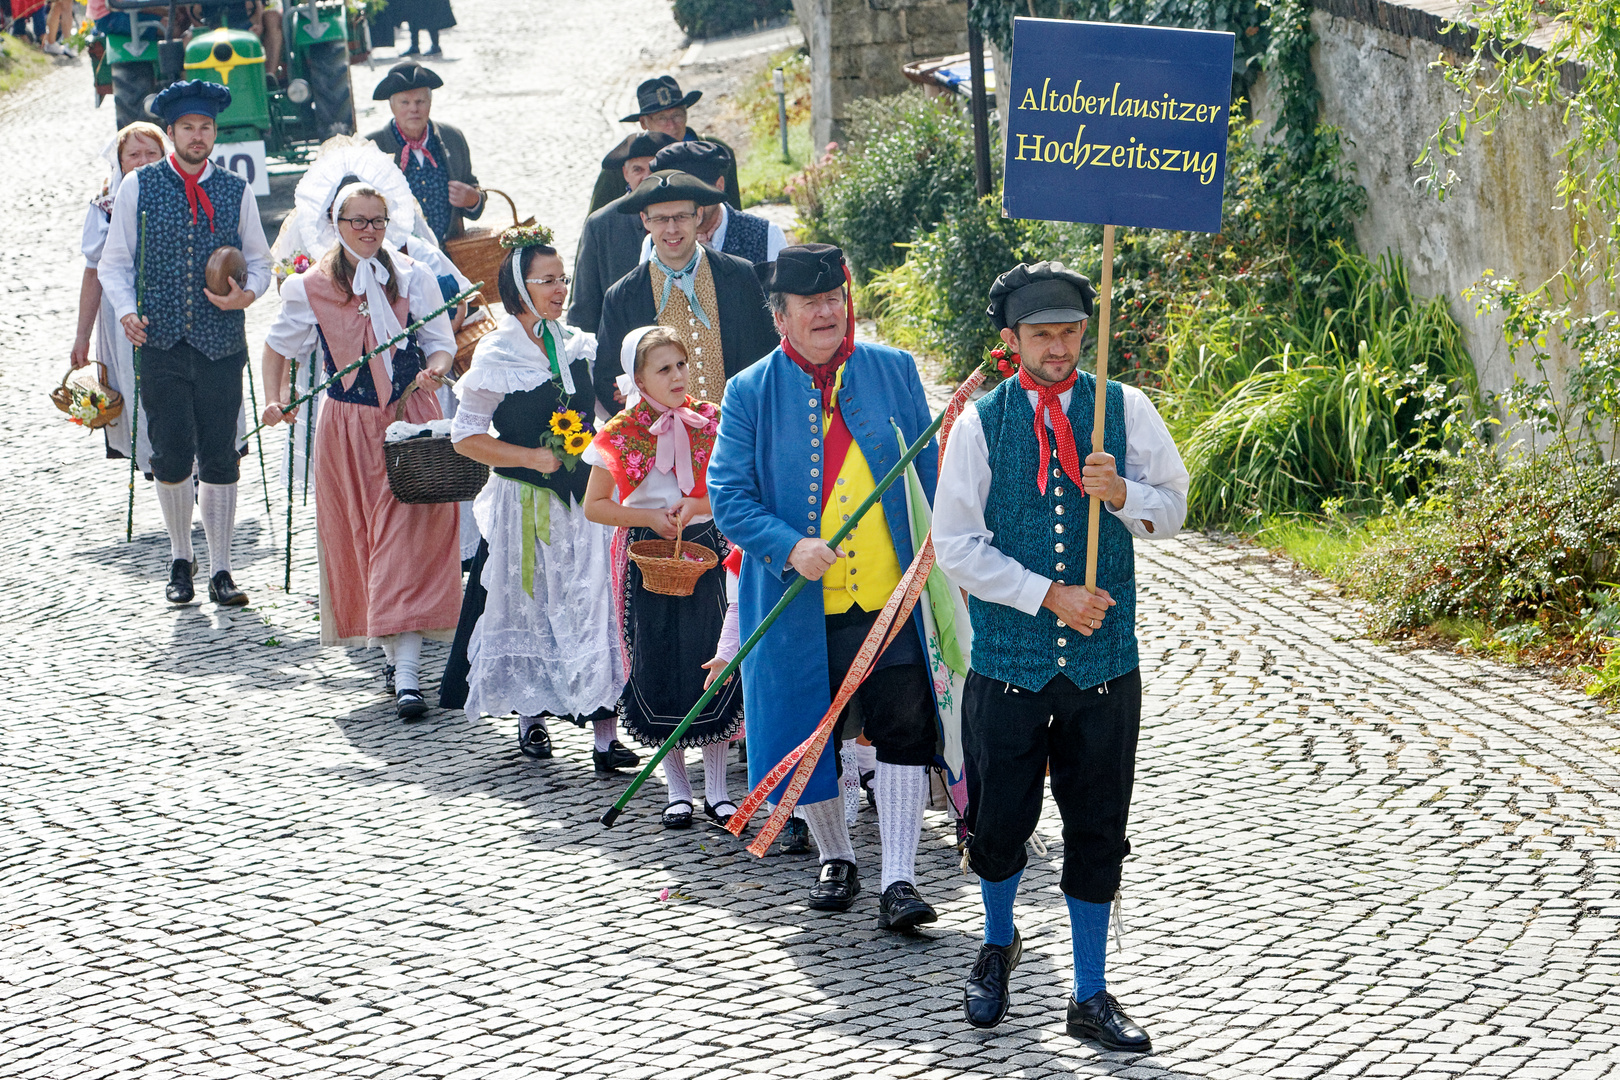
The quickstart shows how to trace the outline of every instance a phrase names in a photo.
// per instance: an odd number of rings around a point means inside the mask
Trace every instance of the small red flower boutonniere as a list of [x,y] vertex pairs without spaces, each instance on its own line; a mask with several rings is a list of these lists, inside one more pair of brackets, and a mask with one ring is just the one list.
[[1003,345],[992,349],[989,354],[989,360],[993,362],[997,370],[1004,376],[1010,376],[1017,368],[1020,362],[1020,355],[1011,351]]

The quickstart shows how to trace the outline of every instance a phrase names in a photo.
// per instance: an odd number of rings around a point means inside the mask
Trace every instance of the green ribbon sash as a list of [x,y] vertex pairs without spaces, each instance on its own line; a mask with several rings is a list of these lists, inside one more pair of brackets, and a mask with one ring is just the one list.
[[521,481],[514,481],[519,487],[518,495],[522,514],[521,533],[522,540],[521,553],[522,587],[529,596],[534,597],[534,573],[536,557],[536,542],[549,546],[551,527],[551,501],[555,494],[550,489],[538,487]]

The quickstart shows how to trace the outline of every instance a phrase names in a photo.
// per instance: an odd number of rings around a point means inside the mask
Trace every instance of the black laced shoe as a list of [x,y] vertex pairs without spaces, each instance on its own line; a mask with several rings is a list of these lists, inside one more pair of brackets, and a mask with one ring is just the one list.
[[1121,1010],[1116,999],[1105,991],[1100,991],[1083,1002],[1078,1002],[1071,996],[1068,1002],[1066,1024],[1068,1034],[1076,1038],[1094,1041],[1109,1050],[1137,1053],[1151,1052],[1151,1044],[1148,1034]]
[[841,859],[833,859],[821,865],[817,881],[810,889],[808,904],[812,910],[843,912],[849,910],[860,890],[857,868],[853,862]]
[[640,757],[626,747],[616,739],[611,741],[607,751],[594,750],[592,755],[594,768],[599,773],[611,773],[623,768],[633,768],[639,765]]
[[165,590],[166,599],[173,604],[185,604],[192,601],[195,595],[193,579],[197,564],[187,560],[176,559],[172,561],[170,578]]
[[936,910],[919,896],[912,882],[898,881],[890,885],[880,897],[879,928],[899,932],[909,932],[922,924],[935,922],[937,918]]
[[1010,1007],[1010,976],[1021,958],[1022,946],[1021,937],[1015,929],[1014,939],[1008,946],[982,945],[964,990],[964,1015],[971,1026],[983,1029],[993,1028],[1003,1021]]
[[239,607],[246,606],[249,601],[248,595],[236,586],[229,571],[222,570],[212,575],[209,586],[209,599],[216,604],[222,606]]

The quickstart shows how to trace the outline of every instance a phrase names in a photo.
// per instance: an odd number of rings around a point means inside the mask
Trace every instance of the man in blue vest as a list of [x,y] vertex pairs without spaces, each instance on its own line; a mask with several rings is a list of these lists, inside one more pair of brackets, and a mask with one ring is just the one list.
[[[165,595],[172,604],[189,603],[193,597],[192,511],[194,500],[201,512],[210,555],[209,599],[224,606],[244,606],[249,598],[232,582],[230,555],[238,484],[237,420],[242,398],[242,372],[247,359],[243,310],[270,286],[271,258],[254,197],[241,178],[209,162],[215,138],[215,116],[230,104],[230,91],[218,83],[196,80],[176,82],[155,97],[152,110],[164,118],[175,153],[125,178],[114,203],[106,246],[98,271],[105,293],[131,342],[139,348],[139,403],[150,425],[151,469],[171,546],[170,580]],[[240,249],[246,264],[246,281],[230,280],[227,293],[208,291],[205,271],[212,253],[225,246]],[[145,288],[137,313],[137,266],[144,266]],[[195,499],[191,485],[194,459],[199,482]]]
[[[700,209],[698,240],[724,253],[745,259],[755,264],[774,261],[787,242],[780,226],[760,216],[733,209],[724,201]],[[695,176],[724,193],[726,189],[726,174],[732,163],[731,152],[719,144],[700,140],[688,140],[671,144],[659,150],[652,165],[654,171],[679,170]],[[646,235],[641,244],[640,262],[652,258],[652,238]]]
[[444,86],[442,79],[429,68],[409,61],[394,65],[374,90],[373,100],[388,102],[393,117],[389,124],[366,137],[399,164],[439,245],[464,234],[466,221],[480,218],[487,201],[471,168],[468,142],[458,127],[431,120],[433,91]]
[[[1023,951],[1012,910],[1048,776],[1063,822],[1064,855],[1061,882],[1071,920],[1074,978],[1067,1014],[1068,1032],[1114,1050],[1147,1052],[1150,1040],[1106,991],[1104,965],[1108,919],[1120,885],[1141,707],[1135,616],[1133,539],[1170,539],[1184,521],[1189,477],[1164,423],[1141,390],[1107,382],[1103,451],[1082,456],[1077,442],[1093,430],[1096,377],[1076,369],[1094,291],[1086,278],[1053,261],[1017,266],[996,279],[988,312],[1018,370],[961,416],[951,434],[939,481],[932,531],[939,564],[954,583],[968,592],[973,630],[972,665],[963,696],[963,740],[967,759],[969,859],[979,877],[985,913],[984,940],[964,993],[965,1016],[974,1027],[994,1028],[1008,1013],[1010,975]],[[1087,591],[1088,492],[1102,498],[1096,592]]]

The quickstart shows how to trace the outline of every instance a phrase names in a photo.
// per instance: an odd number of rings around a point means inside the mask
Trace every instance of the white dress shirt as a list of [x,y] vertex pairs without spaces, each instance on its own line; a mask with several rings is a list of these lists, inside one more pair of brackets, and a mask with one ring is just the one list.
[[[767,252],[766,261],[774,261],[780,251],[786,244],[785,235],[780,227],[772,222],[767,222]],[[728,203],[720,203],[721,213],[720,223],[709,240],[701,241],[718,250],[722,251],[731,212]],[[639,262],[645,263],[652,258],[652,238],[649,233],[643,237]]]
[[[107,238],[97,269],[99,278],[117,319],[136,313],[136,263],[139,241],[139,171],[124,176],[115,200]],[[242,288],[261,298],[270,287],[272,260],[251,187],[244,184],[238,226],[248,276]],[[216,166],[209,162],[198,179],[199,183],[208,180]],[[150,274],[166,273],[169,268],[152,266],[147,268]],[[173,170],[173,164],[165,159],[164,166]]]
[[[992,482],[1036,484],[1036,477],[993,476],[978,408],[969,405],[958,418],[950,434],[938,482],[933,515],[933,538],[938,563],[952,582],[980,600],[1009,606],[1031,615],[1039,611],[1053,580],[1023,566],[994,546],[984,513]],[[1103,504],[1136,538],[1161,540],[1173,537],[1185,522],[1189,476],[1167,427],[1145,394],[1132,386],[1123,387],[1127,456],[1116,467],[1126,486],[1126,498],[1121,510]],[[1089,451],[1089,432],[1075,431],[1082,461]],[[1060,394],[1060,405],[1067,412],[1073,390]],[[1027,392],[1032,408],[1038,400],[1037,392]],[[1069,483],[1066,475],[1053,483]]]
[[[303,357],[314,351],[318,344],[318,320],[307,296],[307,275],[294,274],[286,278],[280,289],[281,307],[266,337],[265,346],[285,357]],[[395,269],[401,276],[401,290],[409,299],[409,310],[414,318],[440,307],[443,301],[436,277],[426,265],[402,257],[394,260]],[[456,345],[448,314],[442,313],[417,330],[417,339],[425,358],[440,352],[455,353]]]

